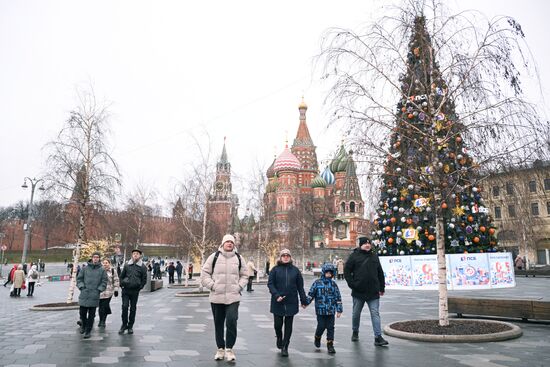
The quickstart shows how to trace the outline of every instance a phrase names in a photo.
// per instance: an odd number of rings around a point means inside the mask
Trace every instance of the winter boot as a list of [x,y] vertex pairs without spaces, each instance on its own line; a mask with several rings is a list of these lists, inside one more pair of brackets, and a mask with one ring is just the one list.
[[385,346],[389,344],[382,336],[378,336],[376,337],[375,338],[374,345],[377,346]]
[[101,327],[105,327],[106,325],[105,326],[105,321],[106,317],[104,316],[100,317],[100,318],[97,326],[101,328]]
[[79,324],[79,330],[80,334],[84,334],[85,332],[85,327],[82,321],[83,320],[78,320],[77,323],[78,326]]
[[282,349],[283,345],[282,336],[276,336],[276,346],[278,349]]
[[118,332],[119,335],[125,334],[124,333],[127,328],[127,326],[126,325],[122,325]]
[[353,331],[352,334],[351,341],[355,342],[358,341],[359,341],[358,331]]
[[281,356],[284,357],[288,357],[289,355],[288,350],[288,346],[284,345],[281,350]]
[[316,335],[314,337],[314,344],[316,348],[320,348],[321,344],[321,337]]
[[85,331],[83,338],[85,339],[89,339],[91,336],[91,332],[90,328],[87,328]]
[[329,354],[335,354],[336,352],[334,347],[333,340],[327,340],[327,350]]

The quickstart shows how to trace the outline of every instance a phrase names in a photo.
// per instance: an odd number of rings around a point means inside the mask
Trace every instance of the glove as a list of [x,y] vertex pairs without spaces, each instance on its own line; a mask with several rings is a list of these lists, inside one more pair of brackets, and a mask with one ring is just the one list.
[[114,296],[117,297],[118,297],[118,291],[114,291]]

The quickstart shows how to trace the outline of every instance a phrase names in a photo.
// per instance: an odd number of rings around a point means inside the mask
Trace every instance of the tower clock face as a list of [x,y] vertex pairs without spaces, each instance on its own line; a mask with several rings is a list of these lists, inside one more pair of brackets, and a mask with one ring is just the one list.
[[222,190],[224,185],[223,184],[222,182],[217,182],[216,185],[217,190]]

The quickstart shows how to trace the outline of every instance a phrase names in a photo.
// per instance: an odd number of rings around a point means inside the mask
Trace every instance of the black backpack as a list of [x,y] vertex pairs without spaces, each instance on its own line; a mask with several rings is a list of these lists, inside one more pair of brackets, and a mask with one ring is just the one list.
[[[215,254],[212,264],[212,269],[211,274],[214,274],[214,271],[217,260],[221,252],[221,251],[218,250]],[[235,252],[237,253],[235,253],[238,259],[239,263],[238,268],[240,273],[242,265],[241,257],[239,253]]]

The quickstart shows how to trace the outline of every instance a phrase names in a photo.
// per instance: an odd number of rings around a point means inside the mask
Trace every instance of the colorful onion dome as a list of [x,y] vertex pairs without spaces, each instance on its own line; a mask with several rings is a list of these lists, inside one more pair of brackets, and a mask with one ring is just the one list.
[[338,152],[335,157],[330,164],[330,169],[333,173],[340,172],[345,172],[347,164],[347,157],[348,155],[343,144],[342,144]]
[[294,154],[289,150],[288,145],[285,145],[285,148],[281,154],[277,158],[274,163],[274,172],[277,173],[281,171],[296,171],[301,169],[301,164]]
[[272,163],[269,167],[266,172],[267,179],[275,177],[275,172],[274,170],[275,158]]
[[321,172],[321,177],[323,178],[327,185],[333,185],[335,182],[335,177],[331,170],[330,169],[328,165],[322,173]]
[[351,160],[349,156],[350,155],[347,155],[339,161],[337,170],[335,171],[338,172],[346,172],[348,165]]
[[311,187],[314,188],[325,188],[327,183],[320,175],[318,175],[312,180],[311,185]]

